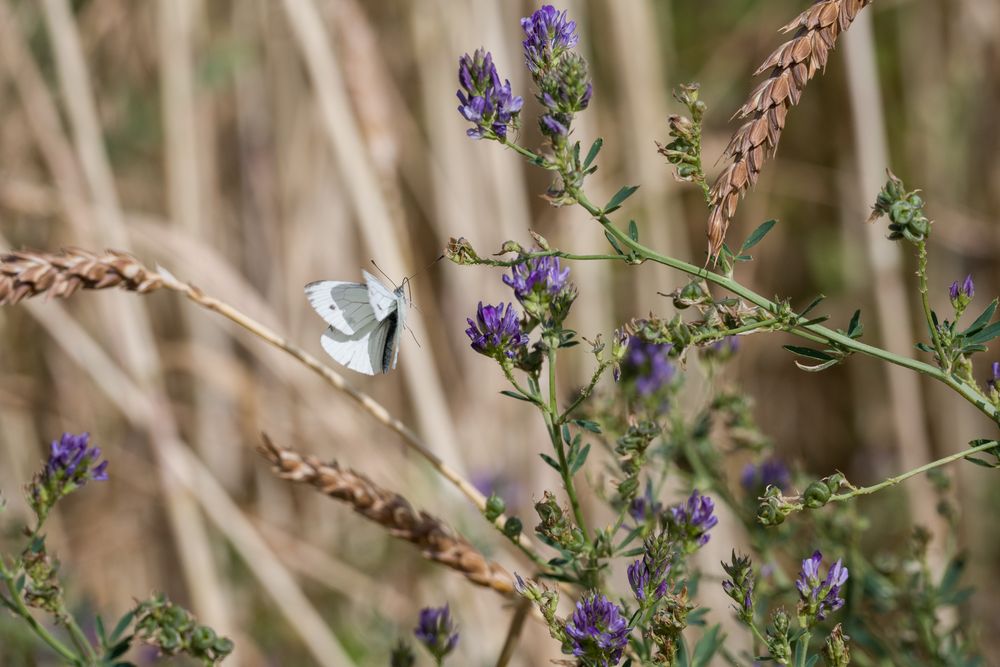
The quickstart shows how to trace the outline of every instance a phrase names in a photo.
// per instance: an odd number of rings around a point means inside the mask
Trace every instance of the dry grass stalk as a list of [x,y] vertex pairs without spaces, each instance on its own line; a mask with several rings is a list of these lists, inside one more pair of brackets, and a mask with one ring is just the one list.
[[754,89],[748,100],[733,116],[746,120],[732,137],[722,156],[730,161],[711,189],[712,206],[707,229],[710,256],[717,256],[722,247],[726,232],[741,198],[757,181],[765,159],[776,151],[789,107],[798,104],[807,82],[818,72],[823,70],[839,36],[851,25],[860,10],[873,0],[817,0],[814,5],[802,13],[781,30],[785,33],[794,33],[793,37],[773,52],[755,72],[755,76],[771,69],[770,76]]
[[14,305],[25,299],[45,293],[50,296],[61,298],[72,296],[78,289],[99,289],[119,287],[142,293],[146,293],[163,287],[163,281],[158,274],[149,270],[128,254],[116,251],[107,251],[100,256],[78,248],[67,248],[57,253],[47,253],[31,251],[15,251],[0,256],[0,305]]
[[308,484],[324,494],[349,504],[359,514],[383,526],[393,536],[415,544],[426,558],[461,572],[473,583],[507,594],[513,593],[513,582],[510,574],[500,565],[491,561],[463,538],[452,531],[439,519],[422,511],[416,511],[403,496],[382,488],[363,475],[340,467],[336,462],[324,463],[311,456],[304,456],[292,450],[276,447],[265,434],[263,445],[258,449],[274,466],[275,473],[283,479]]
[[[0,305],[12,305],[30,297],[46,294],[58,297],[68,297],[80,289],[99,289],[120,286],[143,294],[162,288],[181,293],[199,306],[220,314],[266,342],[285,352],[322,377],[326,382],[352,399],[376,419],[400,435],[407,446],[429,462],[435,470],[451,483],[481,511],[486,508],[486,498],[467,480],[432,451],[415,432],[371,397],[355,388],[341,375],[277,333],[224,302],[207,295],[195,286],[182,282],[166,272],[155,273],[129,254],[117,251],[108,251],[101,257],[80,249],[67,248],[55,253],[17,251],[0,255]],[[522,532],[517,538],[524,551],[531,552],[533,547],[526,535]],[[502,514],[494,522],[497,527],[503,527],[508,517]]]

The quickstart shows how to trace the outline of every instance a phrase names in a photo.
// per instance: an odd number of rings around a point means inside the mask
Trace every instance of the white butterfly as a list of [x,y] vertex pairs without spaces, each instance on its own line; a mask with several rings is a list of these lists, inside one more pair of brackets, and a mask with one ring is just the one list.
[[399,344],[409,304],[404,294],[405,283],[392,292],[374,276],[363,270],[366,284],[337,281],[319,281],[310,283],[303,288],[311,305],[330,326],[322,335],[321,342],[324,349],[333,359],[352,370],[370,375],[387,373],[396,366]]

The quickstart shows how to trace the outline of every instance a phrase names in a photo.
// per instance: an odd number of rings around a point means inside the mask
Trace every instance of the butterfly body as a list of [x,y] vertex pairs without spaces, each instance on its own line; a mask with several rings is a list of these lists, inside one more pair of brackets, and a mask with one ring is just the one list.
[[387,373],[396,366],[401,335],[406,319],[409,303],[405,296],[405,284],[394,290],[390,290],[371,274],[364,272],[365,284],[339,281],[316,281],[305,286],[305,292],[311,305],[329,326],[320,339],[323,348],[333,359],[352,370],[370,375]]

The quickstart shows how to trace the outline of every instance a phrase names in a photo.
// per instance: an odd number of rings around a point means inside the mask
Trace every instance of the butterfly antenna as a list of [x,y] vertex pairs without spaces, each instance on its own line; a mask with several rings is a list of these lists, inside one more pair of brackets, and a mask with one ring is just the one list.
[[445,254],[440,254],[436,259],[431,262],[425,267],[419,270],[410,276],[407,277],[406,280],[411,280],[418,275],[423,272],[428,270],[434,266],[438,262],[445,258]]
[[394,288],[398,289],[398,286],[393,279],[384,272],[379,266],[374,259],[370,259],[371,263],[378,271],[384,277],[392,284]]

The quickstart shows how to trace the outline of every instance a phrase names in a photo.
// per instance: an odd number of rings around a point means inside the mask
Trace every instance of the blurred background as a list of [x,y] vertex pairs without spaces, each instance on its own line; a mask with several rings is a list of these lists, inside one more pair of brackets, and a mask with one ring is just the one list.
[[[532,95],[521,58],[519,19],[538,5],[512,0],[158,0],[0,0],[0,247],[125,249],[247,312],[319,356],[323,323],[309,310],[301,286],[315,279],[357,280],[372,257],[395,280],[414,273],[414,338],[404,337],[398,370],[386,377],[348,377],[421,433],[437,454],[523,514],[553,481],[536,464],[546,436],[526,407],[496,395],[503,383],[492,363],[469,350],[463,329],[477,302],[510,298],[498,271],[433,262],[451,236],[466,236],[483,256],[535,229],[563,250],[602,250],[607,242],[579,209],[552,209],[541,197],[549,178],[498,145],[468,140],[454,94],[458,56],[484,45],[526,103],[521,143],[539,146]],[[424,562],[417,552],[333,501],[277,480],[253,450],[263,429],[280,443],[352,466],[446,520],[510,569],[518,563],[470,505],[404,449],[396,436],[285,356],[175,295],[106,292],[0,310],[0,487],[9,503],[1,524],[9,537],[26,511],[19,494],[60,432],[90,431],[111,462],[111,479],[62,505],[48,532],[78,601],[113,616],[153,590],[163,590],[237,641],[236,665],[383,664],[396,636],[410,633],[419,607],[450,602],[465,636],[454,664],[488,665],[499,652],[510,611],[502,598]],[[860,306],[869,341],[908,355],[921,329],[910,249],[884,241],[885,227],[864,224],[887,167],[924,192],[932,219],[931,300],[943,310],[951,281],[974,274],[980,309],[997,290],[1000,198],[1000,7],[995,0],[881,0],[865,11],[789,117],[778,153],[738,212],[730,237],[739,240],[768,217],[781,222],[737,277],[763,295],[782,295],[801,308],[820,293],[834,325],[842,327]],[[583,144],[605,137],[599,172],[588,182],[592,200],[604,201],[623,184],[643,185],[622,213],[637,220],[646,244],[697,264],[704,260],[704,206],[698,189],[675,182],[653,141],[667,139],[666,116],[683,111],[669,94],[679,84],[698,80],[708,107],[704,148],[709,172],[736,125],[727,121],[753,87],[752,71],[783,39],[776,31],[809,4],[804,0],[566,0],[594,74],[594,100],[575,128]],[[953,393],[859,356],[818,376],[797,371],[778,334],[747,339],[730,373],[756,400],[757,416],[783,456],[820,476],[838,469],[865,484],[958,450],[994,428]],[[666,293],[686,281],[661,267],[572,266],[580,296],[569,324],[588,338],[651,312],[670,314]],[[957,463],[954,489],[976,594],[969,609],[988,649],[1000,626],[992,583],[1000,572],[1000,539],[984,520],[1000,507],[995,475]],[[936,526],[935,498],[923,480],[861,504],[874,526],[866,539],[882,543],[904,540],[913,520]],[[530,623],[514,665],[542,665],[559,654],[542,625]],[[0,618],[0,663],[33,665],[26,638]],[[582,353],[561,368],[568,386],[590,377],[590,358]],[[721,555],[741,542],[735,531],[712,540]]]

